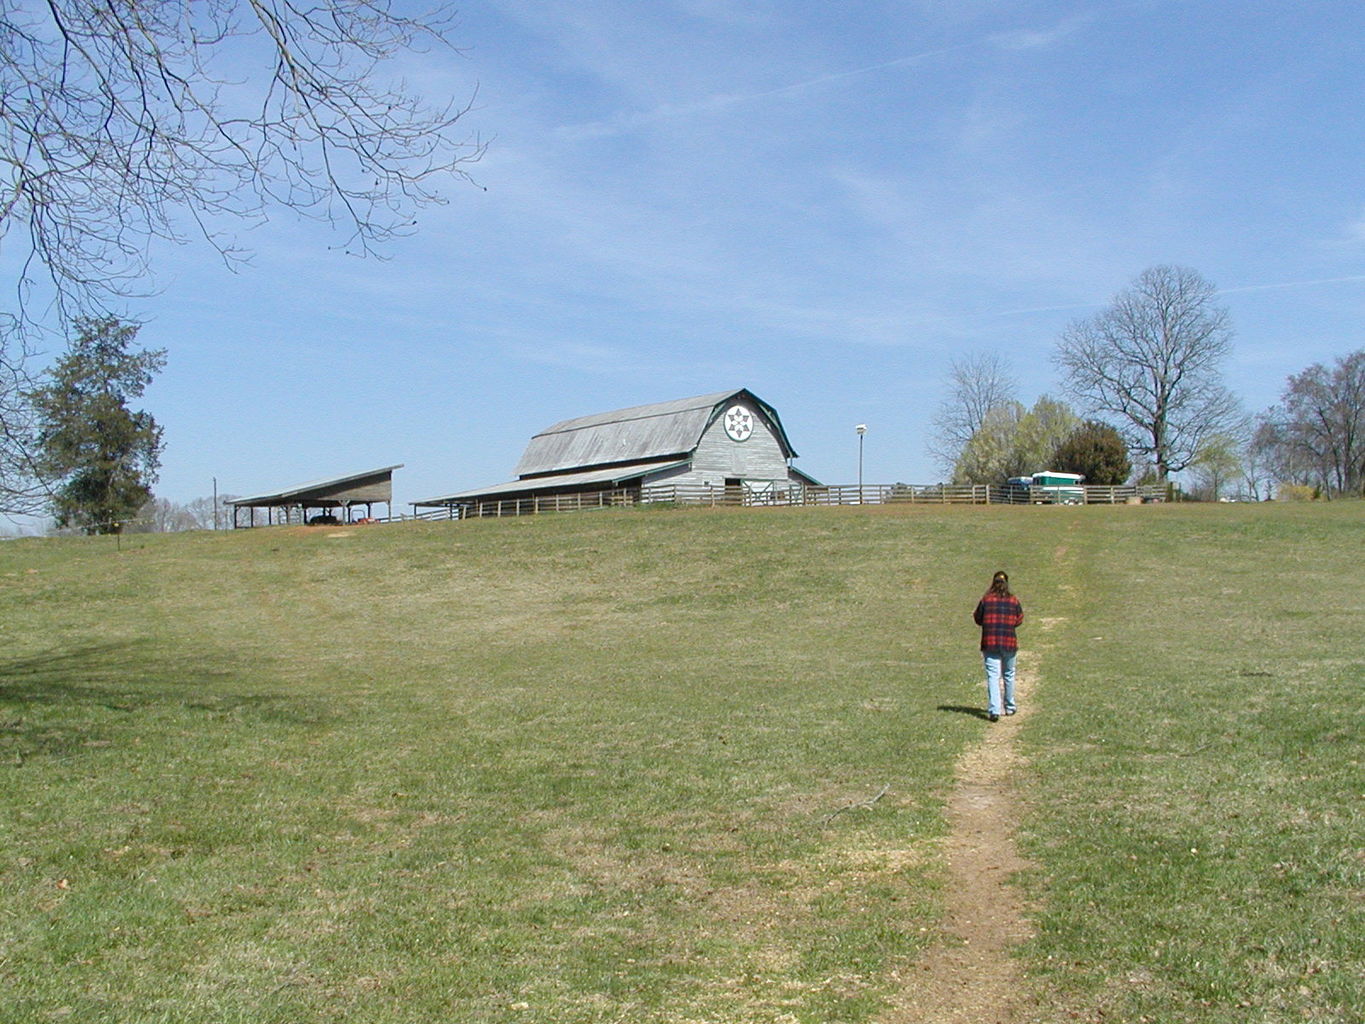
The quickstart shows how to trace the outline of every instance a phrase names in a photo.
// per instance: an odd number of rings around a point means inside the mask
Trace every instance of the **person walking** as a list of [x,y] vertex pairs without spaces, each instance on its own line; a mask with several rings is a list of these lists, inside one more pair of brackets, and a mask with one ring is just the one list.
[[980,647],[984,661],[987,695],[987,714],[991,722],[998,721],[1002,712],[1006,715],[1014,715],[1017,709],[1015,698],[1015,665],[1018,646],[1016,630],[1023,622],[1024,615],[1021,603],[1011,592],[1007,573],[998,570],[994,575],[989,589],[978,603],[973,615],[975,623],[981,627]]

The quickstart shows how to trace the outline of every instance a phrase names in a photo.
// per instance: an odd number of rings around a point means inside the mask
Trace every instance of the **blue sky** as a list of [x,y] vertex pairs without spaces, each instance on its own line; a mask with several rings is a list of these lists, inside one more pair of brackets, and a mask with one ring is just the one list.
[[281,210],[239,239],[256,257],[235,274],[199,247],[159,251],[157,294],[129,308],[148,319],[139,341],[169,350],[168,366],[144,399],[168,440],[157,495],[184,502],[213,491],[247,494],[396,463],[395,511],[413,500],[507,480],[531,434],[562,418],[744,386],[777,407],[806,472],[833,484],[857,479],[857,424],[866,423],[865,479],[876,483],[939,481],[925,444],[952,357],[994,351],[1009,361],[1026,402],[1060,391],[1050,355],[1068,322],[1095,313],[1145,268],[1166,262],[1195,268],[1219,287],[1237,333],[1226,380],[1253,412],[1275,403],[1287,375],[1361,347],[1365,308],[1365,3],[1343,2],[1013,2],[1009,0],[473,0],[462,5],[456,37],[466,52],[414,57],[408,79],[427,95],[478,96],[467,124],[491,143],[471,186],[452,181],[446,206],[421,213],[416,235],[391,244],[386,261],[346,256],[338,238]]

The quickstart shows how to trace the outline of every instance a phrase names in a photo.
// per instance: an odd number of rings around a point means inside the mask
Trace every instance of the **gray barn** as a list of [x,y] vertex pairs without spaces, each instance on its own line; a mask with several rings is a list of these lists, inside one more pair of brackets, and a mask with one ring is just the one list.
[[515,470],[517,480],[414,502],[417,507],[461,507],[477,510],[481,505],[561,496],[615,493],[628,500],[709,493],[756,496],[815,482],[790,465],[796,454],[774,409],[745,388],[581,417],[554,424],[532,438]]

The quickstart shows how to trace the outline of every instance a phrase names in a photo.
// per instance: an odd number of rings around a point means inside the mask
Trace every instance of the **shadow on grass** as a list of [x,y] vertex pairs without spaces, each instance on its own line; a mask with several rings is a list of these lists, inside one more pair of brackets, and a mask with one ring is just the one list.
[[979,707],[975,707],[958,705],[939,705],[936,710],[944,712],[963,714],[969,715],[984,720],[989,720],[989,716],[986,710]]
[[106,745],[126,727],[119,718],[140,715],[178,716],[301,727],[315,726],[335,718],[335,709],[317,699],[284,694],[230,692],[254,673],[225,661],[219,654],[187,653],[171,658],[146,641],[136,640],[49,651],[34,656],[0,661],[0,757],[21,761],[37,755],[62,756]]

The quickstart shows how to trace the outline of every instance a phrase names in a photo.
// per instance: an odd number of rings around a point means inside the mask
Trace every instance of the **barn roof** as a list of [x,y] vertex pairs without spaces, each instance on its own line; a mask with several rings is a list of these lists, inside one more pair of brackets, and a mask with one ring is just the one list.
[[402,463],[354,474],[309,482],[279,491],[232,499],[227,503],[240,507],[261,507],[299,504],[310,499],[333,501],[345,501],[349,489],[387,481],[391,485],[391,475],[394,470],[403,468]]
[[796,457],[775,410],[744,388],[659,403],[639,406],[562,421],[533,436],[514,472],[522,478],[689,455],[698,445],[704,432],[729,402],[743,395],[769,420],[788,458]]

